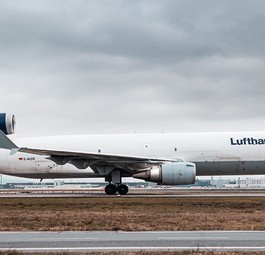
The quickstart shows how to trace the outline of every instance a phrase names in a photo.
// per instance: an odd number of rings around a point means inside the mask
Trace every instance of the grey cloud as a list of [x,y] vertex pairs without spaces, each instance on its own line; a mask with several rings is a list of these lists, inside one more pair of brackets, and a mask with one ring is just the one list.
[[[70,56],[79,52],[89,54],[94,53],[125,57],[143,61],[152,60],[157,64],[167,62],[177,61],[189,58],[221,54],[250,54],[248,48],[250,43],[254,43],[257,52],[263,52],[263,44],[251,39],[263,35],[263,25],[264,13],[255,4],[250,4],[246,1],[232,1],[208,1],[192,1],[140,1],[96,1],[75,1],[58,1],[54,6],[54,2],[36,1],[35,8],[22,8],[15,10],[9,6],[2,9],[1,22],[2,39],[1,44],[12,49],[20,51],[24,48],[27,54],[29,48],[38,58],[38,53],[59,55],[65,54]],[[44,11],[39,10],[38,3],[42,3]],[[31,0],[28,4],[34,4]],[[246,10],[250,10],[250,14]]]
[[148,0],[144,1],[100,0],[91,1],[75,0],[28,0],[22,1],[0,1],[0,66],[1,110],[14,112],[18,117],[18,134],[31,135],[77,133],[140,132],[210,130],[258,128],[264,124],[264,49],[264,17],[265,5],[262,1],[254,0],[250,2],[242,0],[228,1],[198,0],[172,1]]

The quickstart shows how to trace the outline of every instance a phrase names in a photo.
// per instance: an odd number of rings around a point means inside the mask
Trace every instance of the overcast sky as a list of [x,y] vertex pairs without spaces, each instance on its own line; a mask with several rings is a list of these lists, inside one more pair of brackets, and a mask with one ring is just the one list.
[[68,134],[155,132],[252,130],[265,130],[265,1],[250,0],[162,0],[139,1],[109,0],[0,0],[0,96],[1,112],[15,113],[17,120],[16,136],[34,136]]

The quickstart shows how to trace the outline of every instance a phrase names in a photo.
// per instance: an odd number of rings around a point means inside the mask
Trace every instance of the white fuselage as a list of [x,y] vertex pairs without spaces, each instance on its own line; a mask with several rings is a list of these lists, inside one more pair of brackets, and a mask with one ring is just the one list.
[[[71,151],[88,153],[98,153],[140,157],[164,158],[169,159],[183,159],[181,160],[195,163],[197,175],[224,175],[257,174],[265,174],[265,132],[249,132],[217,133],[206,133],[187,133],[165,134],[141,134],[119,135],[101,135],[45,137],[21,139],[14,141],[19,147],[24,147],[40,149]],[[66,178],[99,177],[99,174],[95,174],[90,168],[84,169],[78,169],[74,166],[70,164],[58,165],[52,161],[46,156],[41,156],[18,152],[10,156],[10,151],[5,149],[0,149],[0,172],[5,174],[24,177],[39,178]]]

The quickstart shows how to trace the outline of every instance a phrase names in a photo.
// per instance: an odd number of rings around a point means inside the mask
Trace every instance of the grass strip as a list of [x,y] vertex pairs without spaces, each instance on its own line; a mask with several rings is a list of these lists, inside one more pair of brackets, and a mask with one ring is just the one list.
[[110,231],[155,231],[159,230],[163,231],[192,230],[265,230],[265,197],[207,197],[183,198],[179,197],[171,198],[136,198],[120,197],[98,198],[26,198],[0,198],[0,231],[68,231],[72,230],[87,231],[99,231],[103,230]]

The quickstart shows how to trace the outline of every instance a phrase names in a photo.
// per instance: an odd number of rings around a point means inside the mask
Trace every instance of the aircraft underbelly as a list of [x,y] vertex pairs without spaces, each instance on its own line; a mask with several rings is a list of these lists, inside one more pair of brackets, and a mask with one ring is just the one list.
[[265,174],[265,161],[243,161],[236,160],[232,161],[224,161],[202,162],[195,162],[196,166],[196,170],[197,176],[220,175],[259,175]]

